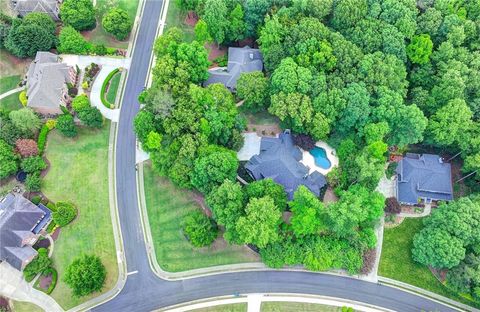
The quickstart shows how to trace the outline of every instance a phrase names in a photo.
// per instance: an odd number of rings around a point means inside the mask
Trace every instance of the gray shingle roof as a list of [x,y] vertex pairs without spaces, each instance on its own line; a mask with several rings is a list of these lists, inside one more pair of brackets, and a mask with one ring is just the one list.
[[36,57],[30,66],[27,75],[27,86],[28,106],[36,108],[58,108],[61,102],[66,83],[71,82],[69,72],[71,68],[67,65],[59,62],[58,56],[49,52],[37,52]]
[[396,170],[397,174],[397,196],[399,201],[403,203],[412,204],[418,203],[418,199],[423,199],[428,201],[435,200],[453,200],[453,190],[451,178],[451,165],[448,163],[443,163],[439,155],[425,154],[421,155],[417,154],[407,154],[399,163]]
[[36,255],[36,251],[29,245],[25,245],[22,243],[30,238],[36,240],[37,236],[32,231],[38,223],[43,223],[44,227],[48,223],[50,216],[45,213],[46,212],[35,205],[21,195],[8,194],[5,198],[0,201],[0,260],[5,260],[14,267],[20,270],[25,262],[29,260]]
[[259,156],[255,155],[249,160],[245,166],[246,169],[255,180],[270,178],[280,185],[284,186],[286,192],[289,199],[293,199],[293,194],[300,185],[304,185],[311,191],[319,197],[320,191],[327,183],[325,177],[316,171],[309,175],[309,170],[306,166],[299,162],[302,158],[302,154],[299,148],[293,144],[292,136],[287,130],[277,138],[262,138]]
[[31,12],[40,12],[49,14],[53,19],[58,20],[59,4],[63,1],[53,0],[13,0],[12,3],[15,10],[22,16],[23,16]]
[[253,49],[247,46],[243,48],[228,47],[228,63],[227,68],[217,68],[209,70],[210,76],[204,84],[205,85],[216,83],[223,83],[229,90],[235,90],[237,81],[241,73],[245,72],[262,71],[263,69],[263,62],[261,52],[257,49]]

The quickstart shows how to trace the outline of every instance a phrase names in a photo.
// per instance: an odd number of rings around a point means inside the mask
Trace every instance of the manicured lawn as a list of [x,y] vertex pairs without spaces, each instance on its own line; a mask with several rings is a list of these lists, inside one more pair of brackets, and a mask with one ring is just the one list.
[[112,104],[115,104],[115,101],[118,88],[121,76],[121,72],[118,72],[118,73],[114,75],[110,81],[110,86],[109,84],[108,90],[106,96],[107,101]]
[[411,250],[413,246],[413,236],[423,227],[421,218],[406,218],[399,226],[389,229],[385,228],[379,271],[379,275],[404,282],[430,291],[466,304],[472,304],[471,302],[461,297],[450,291],[437,280],[427,267],[417,263],[412,259]]
[[20,82],[20,75],[11,75],[13,76],[8,76],[0,78],[0,94],[4,94],[3,93],[15,88],[18,87],[18,83]]
[[181,224],[183,218],[189,211],[200,208],[193,199],[190,192],[176,187],[166,179],[160,177],[152,170],[151,165],[146,164],[144,168],[145,195],[149,219],[157,260],[162,269],[167,271],[175,272],[218,265],[246,262],[251,262],[258,261],[257,256],[245,246],[231,246],[226,244],[223,239],[219,239],[211,246],[207,248],[196,249],[191,246],[182,233]]
[[89,32],[84,32],[84,35],[88,38],[90,42],[97,44],[102,44],[108,47],[122,48],[124,49],[128,47],[129,38],[123,41],[119,41],[115,39],[110,34],[106,33],[101,24],[102,19],[105,13],[111,8],[115,7],[123,9],[127,11],[133,22],[137,13],[138,0],[97,0],[96,4],[97,20],[97,25],[95,29]]
[[166,19],[166,28],[165,30],[171,27],[177,27],[183,30],[184,34],[184,41],[190,42],[194,40],[194,28],[184,23],[187,13],[188,12],[182,12],[176,1],[170,1]]
[[15,93],[8,96],[4,98],[0,99],[0,108],[5,110],[8,111],[17,110],[23,107],[18,97],[21,91],[16,93]]
[[[23,75],[27,72],[27,68],[30,64],[32,60],[31,58],[20,59],[12,55],[11,53],[4,49],[0,49],[0,77],[5,77],[17,75]],[[0,1],[0,2],[4,2],[4,1]]]
[[28,302],[18,301],[13,301],[14,310],[12,311],[19,312],[43,312],[44,310],[39,307],[38,306]]
[[60,237],[55,243],[53,258],[54,265],[58,272],[58,282],[52,296],[63,308],[68,309],[99,295],[99,292],[86,297],[76,298],[72,296],[70,289],[63,281],[65,269],[76,257],[83,253],[98,255],[107,269],[107,279],[103,290],[106,291],[114,285],[117,279],[118,271],[111,219],[110,214],[108,184],[108,156],[109,122],[100,130],[79,129],[79,135],[73,139],[68,139],[55,130],[49,133],[46,155],[51,164],[50,170],[42,182],[42,191],[51,201],[70,201],[75,204],[79,212],[78,216],[72,223],[61,229]]
[[261,312],[295,312],[299,311],[306,312],[341,312],[342,309],[340,307],[336,307],[317,304],[310,303],[292,302],[262,302],[261,307]]
[[247,310],[247,303],[240,303],[236,304],[232,304],[215,306],[206,308],[198,309],[191,310],[191,312],[246,312]]

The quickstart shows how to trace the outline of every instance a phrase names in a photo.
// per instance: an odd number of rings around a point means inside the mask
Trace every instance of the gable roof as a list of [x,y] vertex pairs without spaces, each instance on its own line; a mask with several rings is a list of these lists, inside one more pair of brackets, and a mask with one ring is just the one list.
[[15,10],[22,16],[31,12],[40,12],[49,14],[53,19],[58,19],[59,1],[55,0],[17,0],[13,1]]
[[47,216],[46,212],[35,205],[27,199],[20,195],[15,195],[10,193],[0,201],[0,260],[5,260],[14,267],[20,270],[24,262],[36,255],[36,251],[29,245],[23,245],[23,241],[31,237],[37,237],[33,231],[37,224],[41,223],[45,226],[50,220],[50,215]]
[[285,188],[289,200],[293,199],[293,194],[300,185],[304,185],[313,193],[319,197],[320,191],[327,183],[325,177],[320,173],[316,171],[309,175],[309,169],[303,164],[299,162],[302,158],[302,153],[299,148],[294,145],[292,137],[289,131],[286,131],[277,138],[261,138],[260,155],[254,155],[245,166],[246,170],[250,173],[255,180],[270,178]]
[[227,68],[217,68],[209,70],[210,76],[204,84],[205,85],[216,83],[221,83],[231,90],[236,88],[237,81],[241,73],[245,72],[262,71],[263,67],[262,55],[258,49],[253,49],[247,46],[242,48],[229,47],[228,52],[228,63]]
[[27,86],[28,106],[35,107],[58,108],[61,102],[61,100],[66,83],[71,82],[69,72],[71,68],[67,65],[59,62],[58,56],[52,53],[38,51],[35,59],[30,66],[27,75]]
[[453,190],[451,178],[451,165],[448,163],[443,163],[440,156],[431,154],[407,154],[398,164],[396,171],[397,175],[397,197],[400,202],[411,204],[416,204],[419,198],[430,200],[453,200]]

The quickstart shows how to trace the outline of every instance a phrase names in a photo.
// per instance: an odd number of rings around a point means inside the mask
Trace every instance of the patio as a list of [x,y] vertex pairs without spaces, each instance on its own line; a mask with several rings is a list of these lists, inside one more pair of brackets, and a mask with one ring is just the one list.
[[302,149],[303,154],[303,158],[301,162],[310,169],[309,173],[316,171],[326,176],[332,169],[338,166],[339,160],[334,149],[326,143],[319,140],[315,145],[319,147],[324,149],[327,157],[331,164],[329,168],[327,169],[322,168],[316,165],[314,157],[310,153],[309,151],[303,151]]

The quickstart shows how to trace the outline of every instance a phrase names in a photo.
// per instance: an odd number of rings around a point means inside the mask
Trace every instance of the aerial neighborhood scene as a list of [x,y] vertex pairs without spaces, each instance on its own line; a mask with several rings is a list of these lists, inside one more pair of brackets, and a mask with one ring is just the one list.
[[172,311],[227,312],[480,311],[480,0],[1,0],[0,5],[0,311]]

